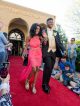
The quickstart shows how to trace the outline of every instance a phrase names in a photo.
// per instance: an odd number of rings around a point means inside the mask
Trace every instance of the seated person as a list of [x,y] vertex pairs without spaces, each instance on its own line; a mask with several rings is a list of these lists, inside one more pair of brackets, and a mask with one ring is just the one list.
[[72,88],[70,89],[74,90],[72,91],[78,94],[80,94],[80,72],[76,74],[75,74],[73,78],[73,81],[70,82],[70,84]]
[[65,86],[69,86],[71,81],[73,80],[74,73],[70,70],[70,65],[71,64],[67,63],[65,64],[65,68],[62,72],[63,83]]
[[10,93],[9,92],[9,85],[10,75],[8,74],[6,78],[1,78],[0,76],[0,78],[2,81],[1,85],[0,86],[0,93],[1,91],[0,100],[0,106],[12,106],[11,97]]
[[[53,72],[52,71],[52,76],[53,74],[55,79],[60,79],[61,82],[63,82],[62,75],[62,71],[66,70],[65,69],[65,65],[66,63],[70,64],[70,69],[73,73],[73,69],[71,63],[67,61],[67,55],[64,55],[60,60],[59,62],[59,58],[56,58],[56,59]],[[56,71],[55,72],[55,70],[56,70]],[[55,73],[56,73],[56,74],[55,75]]]
[[73,73],[73,68],[70,62],[68,61],[67,60],[67,55],[64,55],[61,59],[59,63],[59,66],[62,71],[66,70],[65,69],[65,64],[69,64],[70,65],[70,69]]

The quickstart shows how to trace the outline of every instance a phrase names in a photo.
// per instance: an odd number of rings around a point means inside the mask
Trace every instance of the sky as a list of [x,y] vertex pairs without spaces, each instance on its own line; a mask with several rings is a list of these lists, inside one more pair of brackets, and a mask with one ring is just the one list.
[[26,7],[28,7],[39,11],[51,14],[56,16],[56,23],[60,24],[63,28],[67,34],[67,36],[70,37],[72,36],[68,36],[70,33],[65,25],[66,25],[65,19],[66,15],[66,14],[68,11],[68,10],[72,5],[74,1],[75,0],[4,0],[2,1],[7,1],[13,3]]

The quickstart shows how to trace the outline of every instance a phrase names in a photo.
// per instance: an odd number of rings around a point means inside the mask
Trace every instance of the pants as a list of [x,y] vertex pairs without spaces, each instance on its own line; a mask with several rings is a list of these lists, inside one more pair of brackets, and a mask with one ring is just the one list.
[[74,57],[70,59],[70,64],[71,62],[74,72],[76,70],[75,63],[76,61],[76,57]]
[[43,79],[42,83],[44,86],[44,84],[48,85],[50,80],[51,75],[53,68],[53,67],[55,63],[55,56],[56,58],[55,54],[56,53],[54,53],[51,51],[48,53],[47,54],[43,59],[44,64],[45,62],[43,72]]
[[[3,66],[1,64],[5,62],[5,52],[0,52],[0,68]],[[1,86],[1,82],[2,82],[0,79],[0,84]]]
[[70,78],[64,74],[62,74],[63,82],[64,85],[66,86],[70,85],[70,81],[74,80],[71,78]]
[[0,52],[0,63],[1,65],[4,61],[5,63],[5,59],[6,55],[5,52]]

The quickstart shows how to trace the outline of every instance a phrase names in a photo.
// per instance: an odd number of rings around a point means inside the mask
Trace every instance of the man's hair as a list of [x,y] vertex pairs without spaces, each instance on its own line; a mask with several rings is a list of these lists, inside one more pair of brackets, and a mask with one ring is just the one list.
[[49,18],[48,17],[47,22],[51,20],[53,20],[53,18]]
[[72,38],[70,39],[75,41],[75,38]]
[[69,57],[66,55],[64,55],[61,57],[67,59]]
[[69,63],[65,63],[64,65],[65,67],[69,67],[70,69],[70,64]]

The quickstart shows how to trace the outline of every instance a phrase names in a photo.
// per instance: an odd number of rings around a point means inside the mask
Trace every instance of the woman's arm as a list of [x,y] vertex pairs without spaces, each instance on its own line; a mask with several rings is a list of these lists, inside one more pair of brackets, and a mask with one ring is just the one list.
[[22,57],[24,60],[24,56],[27,55],[27,47],[28,49],[30,39],[31,39],[29,35],[26,40],[26,44],[23,51]]

